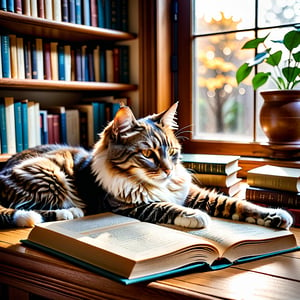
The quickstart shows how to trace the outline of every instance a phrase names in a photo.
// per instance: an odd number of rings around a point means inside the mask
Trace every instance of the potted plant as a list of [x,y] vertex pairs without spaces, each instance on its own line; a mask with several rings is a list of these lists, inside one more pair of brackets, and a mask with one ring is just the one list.
[[[238,85],[249,76],[253,68],[260,64],[267,64],[272,70],[272,72],[258,72],[252,79],[252,85],[255,90],[267,83],[270,80],[274,82],[277,88],[276,90],[261,92],[264,102],[260,114],[260,122],[263,130],[269,140],[269,145],[272,145],[274,149],[287,149],[300,150],[300,91],[298,87],[300,88],[300,53],[299,49],[300,41],[300,28],[296,28],[286,33],[282,40],[271,40],[272,45],[279,44],[283,50],[275,50],[265,44],[269,34],[264,37],[252,39],[245,43],[242,49],[255,49],[256,53],[253,59],[241,65],[238,69],[236,75]],[[262,47],[264,51],[260,51]]]

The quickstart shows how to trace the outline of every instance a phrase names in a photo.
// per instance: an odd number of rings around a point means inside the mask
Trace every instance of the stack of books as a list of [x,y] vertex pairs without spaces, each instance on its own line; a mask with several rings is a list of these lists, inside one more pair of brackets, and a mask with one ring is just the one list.
[[242,179],[237,177],[238,175],[238,171],[241,169],[238,164],[240,158],[239,156],[223,155],[192,154],[191,154],[183,154],[182,159],[183,165],[192,172],[195,182],[201,186],[210,187],[214,188],[218,191],[230,196],[236,195],[240,190],[240,182]]
[[279,167],[279,166],[264,165],[264,166],[249,170],[247,176],[247,184],[249,185],[246,189],[246,199],[257,204],[270,207],[283,208],[289,211],[294,216],[294,226],[300,226],[300,169],[296,168]]

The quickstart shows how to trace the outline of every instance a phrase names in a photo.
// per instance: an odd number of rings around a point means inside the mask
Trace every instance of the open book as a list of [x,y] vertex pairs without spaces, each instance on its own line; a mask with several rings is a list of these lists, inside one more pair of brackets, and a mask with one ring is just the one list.
[[191,269],[209,267],[213,269],[227,266],[244,260],[256,259],[263,255],[270,255],[298,249],[294,235],[290,231],[282,230],[277,230],[255,225],[224,220],[214,218],[208,228],[196,230],[184,229],[184,231],[159,225],[143,222],[130,218],[110,213],[104,213],[73,220],[44,223],[35,226],[30,233],[27,240],[21,242],[63,257],[82,266],[114,279],[118,280],[126,284],[146,280],[155,279],[165,275],[175,274]]

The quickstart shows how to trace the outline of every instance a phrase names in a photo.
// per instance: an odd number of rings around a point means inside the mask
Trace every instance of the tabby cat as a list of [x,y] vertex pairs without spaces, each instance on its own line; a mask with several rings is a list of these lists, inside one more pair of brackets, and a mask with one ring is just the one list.
[[191,228],[199,228],[208,226],[210,219],[209,215],[274,227],[288,229],[292,223],[292,217],[284,210],[264,208],[252,204],[246,201],[228,197],[193,184],[189,173],[180,162],[181,147],[175,133],[177,126],[175,119],[177,104],[173,104],[167,111],[137,120],[130,109],[125,106],[121,107],[114,118],[103,131],[93,150],[89,152],[82,148],[62,145],[45,145],[26,150],[13,156],[7,162],[0,173],[0,227],[29,227],[40,222],[71,219],[101,212],[109,211],[136,218],[142,221],[157,223],[168,223]]

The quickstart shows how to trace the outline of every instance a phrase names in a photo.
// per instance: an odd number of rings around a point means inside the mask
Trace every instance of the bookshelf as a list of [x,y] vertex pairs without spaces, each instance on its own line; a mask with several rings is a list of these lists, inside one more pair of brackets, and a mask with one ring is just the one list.
[[[71,105],[78,104],[83,97],[92,97],[106,95],[113,95],[117,97],[130,96],[133,111],[138,112],[138,88],[137,84],[132,84],[131,81],[138,82],[138,52],[138,37],[136,33],[125,32],[117,30],[77,24],[52,20],[20,14],[4,11],[0,11],[0,34],[13,34],[22,37],[40,38],[49,41],[65,42],[73,45],[81,45],[94,46],[96,43],[101,45],[108,46],[128,45],[130,48],[130,61],[135,60],[129,65],[130,73],[130,83],[125,83],[94,81],[54,80],[34,79],[0,78],[0,97],[11,96],[18,98],[28,98],[40,102],[42,106],[55,105]],[[135,19],[130,27],[131,31],[138,31],[137,12],[136,1],[128,1],[130,17],[130,23],[133,15]],[[4,163],[10,155],[8,154],[0,154],[0,161]],[[134,70],[130,70],[135,63]]]

